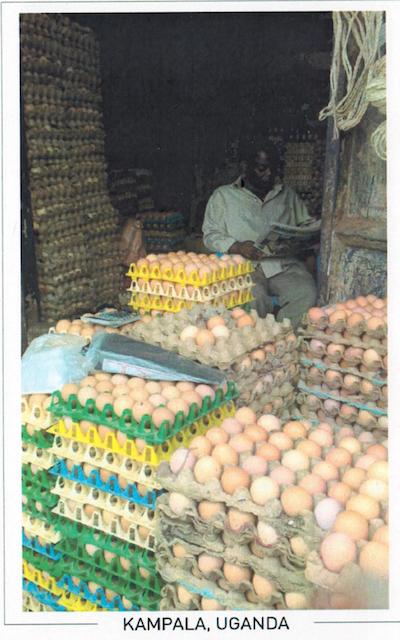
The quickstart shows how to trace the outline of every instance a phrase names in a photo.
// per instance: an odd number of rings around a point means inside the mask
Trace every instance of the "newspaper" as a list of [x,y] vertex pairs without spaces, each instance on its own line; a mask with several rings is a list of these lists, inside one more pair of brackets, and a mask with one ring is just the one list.
[[267,237],[255,243],[255,247],[264,253],[266,257],[273,257],[279,258],[292,256],[309,250],[318,243],[319,239],[321,225],[321,221],[314,219],[300,226],[294,226],[277,223],[272,223],[270,231]]

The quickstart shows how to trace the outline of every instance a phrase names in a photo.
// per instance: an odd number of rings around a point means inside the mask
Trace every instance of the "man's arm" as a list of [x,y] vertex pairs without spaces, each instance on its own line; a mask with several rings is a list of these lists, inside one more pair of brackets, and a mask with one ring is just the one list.
[[205,246],[211,250],[231,254],[237,253],[250,260],[259,260],[266,256],[254,247],[254,243],[250,241],[241,242],[229,235],[226,226],[226,204],[222,195],[217,191],[212,194],[207,204],[202,230],[203,230],[203,238]]

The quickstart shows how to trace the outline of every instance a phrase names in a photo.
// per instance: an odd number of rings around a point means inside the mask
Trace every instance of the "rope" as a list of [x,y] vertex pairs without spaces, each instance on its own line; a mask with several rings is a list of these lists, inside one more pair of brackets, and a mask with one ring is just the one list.
[[[332,115],[334,124],[334,139],[338,138],[340,130],[346,131],[359,124],[370,104],[377,107],[381,113],[386,113],[386,85],[385,56],[379,58],[381,33],[383,22],[383,12],[356,12],[333,12],[334,36],[334,47],[330,78],[331,94],[329,104],[320,112],[319,117],[321,121]],[[372,135],[371,140],[379,157],[386,159],[386,126],[383,122]],[[339,79],[342,68],[345,75],[346,84],[345,95],[338,101]]]

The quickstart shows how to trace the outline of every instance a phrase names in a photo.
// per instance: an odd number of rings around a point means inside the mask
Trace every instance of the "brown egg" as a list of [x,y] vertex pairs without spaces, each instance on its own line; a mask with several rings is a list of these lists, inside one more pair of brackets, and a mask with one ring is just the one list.
[[342,504],[346,504],[349,499],[351,495],[352,491],[351,487],[343,482],[334,482],[331,486],[328,491],[328,496],[336,500]]
[[268,442],[276,447],[282,451],[287,451],[293,448],[293,440],[289,436],[282,432],[273,432],[269,437]]
[[255,443],[261,442],[265,442],[267,438],[267,434],[265,430],[261,427],[255,424],[253,425],[246,426],[243,432],[243,435],[251,439]]
[[377,459],[375,456],[369,455],[363,455],[357,459],[356,464],[355,462],[355,467],[358,468],[362,469],[366,471]]
[[164,407],[160,407],[153,410],[151,415],[152,417],[152,421],[156,427],[160,427],[164,422],[168,422],[171,425],[173,425],[175,421],[175,414],[169,409]]
[[290,539],[290,546],[294,554],[299,556],[301,557],[305,557],[309,554],[310,550],[303,538],[300,536],[295,536]]
[[197,482],[201,484],[205,484],[212,479],[218,479],[221,477],[222,469],[221,465],[216,459],[211,456],[204,456],[197,461],[194,467],[194,476]]
[[247,314],[246,313],[243,308],[237,307],[233,309],[232,308],[231,314],[232,318],[236,320],[241,317],[242,317]]
[[225,513],[225,506],[223,503],[204,501],[200,501],[197,506],[198,512],[200,516],[203,520],[208,521],[214,518],[217,513]]
[[133,400],[127,395],[121,395],[114,400],[114,410],[117,416],[121,416],[124,411],[127,410],[132,409],[133,405]]
[[309,473],[303,477],[299,483],[299,487],[305,490],[308,494],[312,495],[320,493],[325,493],[326,489],[326,483],[324,479],[317,475],[312,473]]
[[229,439],[228,443],[237,453],[252,452],[254,447],[254,444],[252,440],[243,434],[238,434],[233,436]]
[[232,584],[239,585],[243,582],[250,581],[251,577],[251,570],[247,567],[243,567],[225,562],[223,566],[223,572],[225,577],[228,582]]
[[279,461],[281,457],[281,451],[276,446],[271,444],[268,442],[262,444],[257,450],[257,455],[263,458],[267,461]]
[[296,449],[304,454],[308,457],[320,458],[322,453],[321,447],[316,443],[307,439],[303,439],[296,445]]
[[96,401],[96,406],[99,411],[103,411],[106,405],[113,405],[113,397],[111,393],[100,393],[96,398],[95,403]]
[[288,609],[298,610],[301,609],[307,609],[309,608],[307,599],[305,594],[297,592],[289,592],[285,594],[285,603]]
[[77,384],[72,383],[68,383],[63,385],[61,392],[62,397],[64,401],[67,401],[70,395],[77,395],[78,393],[79,388]]
[[250,487],[250,494],[253,501],[257,504],[262,506],[266,505],[268,501],[279,497],[280,491],[279,486],[277,482],[270,478],[265,476],[261,476],[253,480]]
[[256,594],[263,602],[267,603],[270,601],[271,597],[275,591],[275,588],[272,582],[265,578],[257,574],[254,574],[252,580],[253,587]]
[[87,376],[80,381],[80,387],[90,386],[91,387],[95,387],[97,383],[95,376],[90,375],[88,376]]
[[258,419],[257,424],[268,432],[279,431],[281,427],[281,422],[279,418],[273,415],[269,414],[264,414]]
[[357,541],[363,539],[368,539],[368,522],[364,516],[359,513],[354,511],[347,510],[338,514],[333,528],[335,532],[343,533],[350,537],[352,540]]
[[372,540],[378,542],[388,545],[389,543],[389,529],[387,525],[381,525],[375,532],[373,536]]
[[369,496],[361,494],[357,494],[349,498],[348,502],[346,504],[346,510],[354,511],[361,514],[363,516],[368,520],[374,519],[379,517],[380,513],[380,507],[378,502]]
[[310,460],[307,455],[296,449],[297,450],[293,449],[285,452],[282,457],[282,465],[290,469],[295,472],[309,469],[310,464]]
[[241,466],[251,476],[263,476],[267,474],[268,468],[268,462],[263,458],[259,456],[255,455],[249,455],[246,459],[242,461]]
[[228,442],[229,438],[228,434],[224,430],[219,427],[213,427],[206,432],[206,436],[213,446],[224,444]]
[[283,428],[283,432],[290,438],[294,440],[306,437],[307,431],[304,425],[299,421],[288,421]]
[[183,392],[181,397],[183,401],[187,403],[189,408],[190,407],[194,404],[197,406],[201,407],[203,402],[203,398],[200,394],[195,391],[187,391]]
[[389,471],[388,462],[385,460],[380,460],[373,463],[368,467],[367,474],[367,478],[377,479],[385,482],[389,482]]
[[347,450],[341,447],[335,447],[330,450],[327,454],[325,458],[326,462],[330,463],[339,468],[348,465],[350,465],[352,461],[352,457],[351,453]]
[[204,436],[196,436],[192,441],[189,446],[189,448],[194,454],[197,458],[201,458],[205,456],[209,456],[211,454],[212,446],[211,442]]
[[338,470],[335,466],[328,462],[322,461],[313,466],[312,473],[318,475],[326,481],[333,480],[338,480],[339,476]]
[[78,400],[83,407],[87,404],[86,403],[89,399],[93,399],[95,400],[97,396],[97,392],[95,388],[90,386],[85,386],[80,388],[77,395],[78,399]]
[[373,444],[367,448],[366,453],[368,455],[374,456],[376,458],[380,460],[387,460],[388,456],[388,453],[387,448],[380,444]]
[[194,595],[182,586],[178,584],[177,589],[177,596],[180,603],[186,606],[190,604],[192,602]]
[[98,382],[101,381],[106,380],[110,380],[111,378],[111,374],[106,372],[101,371],[94,373],[94,376]]
[[136,387],[138,388],[131,389],[129,393],[130,397],[133,399],[134,403],[139,403],[147,401],[150,397],[148,393],[144,388],[145,387]]
[[180,398],[176,399],[174,399],[167,402],[167,408],[171,413],[174,417],[172,420],[174,421],[175,420],[175,416],[179,413],[182,412],[184,416],[187,416],[189,412],[189,406],[185,401]]
[[357,491],[366,477],[366,470],[359,468],[353,468],[345,471],[342,477],[342,482],[346,484],[351,488]]
[[221,478],[221,485],[223,490],[230,495],[232,495],[238,490],[244,488],[249,488],[250,484],[250,476],[245,470],[240,468],[241,467],[234,466],[230,467],[226,467],[223,472]]
[[217,600],[204,597],[202,597],[201,600],[200,605],[200,609],[206,611],[216,611],[221,610],[222,606]]
[[269,472],[269,477],[273,480],[279,485],[291,485],[295,484],[296,478],[295,473],[291,470],[281,465],[279,465]]
[[228,524],[230,529],[235,532],[239,533],[247,528],[251,528],[255,526],[255,516],[250,513],[245,513],[233,508],[229,508],[227,514]]
[[215,396],[215,392],[213,388],[209,385],[201,384],[196,386],[194,391],[204,399],[206,397],[210,397],[212,401],[214,400]]
[[190,557],[190,555],[183,545],[182,545],[178,543],[172,546],[172,552],[175,558],[185,558]]
[[144,416],[151,416],[155,410],[153,406],[150,402],[146,401],[139,401],[134,403],[132,407],[132,414],[134,419],[139,423]]
[[359,492],[362,494],[369,496],[377,501],[386,501],[388,498],[388,486],[386,482],[382,480],[375,478],[369,478],[360,485]]
[[225,321],[223,317],[221,316],[212,316],[207,322],[207,329],[211,330],[218,326],[225,326]]
[[321,557],[326,568],[330,571],[338,573],[348,564],[355,561],[357,549],[353,540],[345,534],[336,532],[328,534],[321,544],[320,551]]
[[113,390],[114,386],[110,380],[103,380],[99,382],[98,381],[95,388],[98,393],[98,394],[107,393],[111,393]]
[[166,406],[166,402],[167,402],[164,396],[160,394],[154,394],[150,396],[149,396],[148,400],[153,407],[155,407]]
[[211,346],[215,344],[216,339],[212,332],[206,329],[201,329],[197,334],[195,339],[196,343],[199,347]]
[[171,400],[180,398],[181,394],[181,392],[176,387],[172,385],[168,385],[168,386],[163,387],[161,395],[168,401]]
[[247,407],[242,407],[236,411],[234,418],[242,425],[246,426],[255,424],[257,422],[257,418],[255,412],[251,409]]
[[141,378],[133,377],[128,379],[127,385],[132,389],[144,388],[145,382],[146,381]]
[[255,323],[253,319],[250,315],[246,314],[245,314],[236,320],[236,324],[239,329],[243,328],[248,326],[251,327],[255,325]]
[[197,565],[200,571],[205,574],[209,574],[211,572],[219,571],[222,567],[224,560],[220,558],[206,554],[207,553],[203,553],[198,556],[197,561]]
[[328,447],[332,446],[333,442],[333,438],[331,434],[324,429],[318,428],[312,432],[308,435],[308,439],[314,442],[322,447]]
[[123,384],[114,386],[112,392],[113,398],[117,398],[123,395],[130,395],[130,391],[131,391],[127,384]]
[[361,450],[361,446],[359,442],[356,438],[351,436],[346,436],[348,437],[344,437],[339,440],[339,446],[342,448],[347,450],[351,454],[359,453]]
[[389,549],[387,545],[377,541],[370,541],[365,544],[360,551],[359,562],[360,566],[365,572],[374,574],[376,576],[384,578],[388,577],[389,567]]
[[283,509],[287,515],[294,517],[301,514],[307,510],[312,510],[313,503],[312,498],[302,487],[293,486],[285,489],[281,495],[281,500]]
[[222,466],[229,465],[237,465],[239,460],[238,454],[230,445],[226,444],[217,444],[212,451],[212,457],[216,459]]

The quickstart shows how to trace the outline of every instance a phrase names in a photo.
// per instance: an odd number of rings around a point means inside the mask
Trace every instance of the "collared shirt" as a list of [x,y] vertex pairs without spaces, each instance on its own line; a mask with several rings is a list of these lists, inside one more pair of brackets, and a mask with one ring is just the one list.
[[[213,251],[227,252],[233,243],[246,241],[261,242],[267,237],[273,221],[295,226],[304,224],[312,219],[304,203],[291,188],[278,183],[262,200],[243,185],[243,177],[241,176],[232,184],[221,186],[214,191],[207,204],[202,230],[206,247]],[[281,259],[268,258],[259,262],[266,277],[271,277],[282,271],[290,264],[297,261],[293,258]]]

